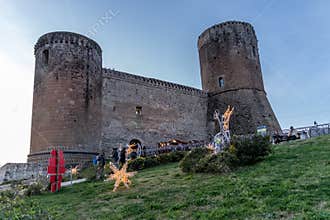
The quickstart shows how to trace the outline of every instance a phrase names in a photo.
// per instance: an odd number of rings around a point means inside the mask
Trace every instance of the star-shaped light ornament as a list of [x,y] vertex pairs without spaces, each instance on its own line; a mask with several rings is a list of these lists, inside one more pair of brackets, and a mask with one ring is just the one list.
[[73,175],[77,175],[79,172],[78,167],[79,169],[78,164],[76,167],[72,168],[71,169],[71,174]]
[[113,191],[114,193],[123,181],[124,186],[128,189],[131,182],[128,178],[133,176],[138,172],[127,172],[127,163],[125,163],[121,169],[118,169],[114,164],[110,162],[110,169],[114,172],[108,177],[107,181],[114,180],[115,180],[115,182]]

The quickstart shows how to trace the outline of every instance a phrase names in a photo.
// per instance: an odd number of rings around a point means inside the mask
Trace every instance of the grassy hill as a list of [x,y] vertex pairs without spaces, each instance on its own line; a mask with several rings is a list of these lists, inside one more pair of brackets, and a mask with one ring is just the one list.
[[36,196],[29,198],[39,202],[44,206],[51,206],[56,217],[62,219],[330,219],[330,135],[305,141],[298,141],[276,146],[273,153],[264,161],[253,166],[245,167],[229,175],[191,174],[182,173],[177,163],[157,167],[140,171],[133,179],[133,186],[128,190],[122,188],[117,192],[112,192],[113,182],[91,182],[79,184],[64,189],[59,193]]

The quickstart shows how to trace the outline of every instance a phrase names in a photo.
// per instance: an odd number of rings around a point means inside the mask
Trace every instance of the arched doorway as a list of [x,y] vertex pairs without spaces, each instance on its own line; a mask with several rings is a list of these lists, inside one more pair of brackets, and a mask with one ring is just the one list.
[[132,139],[129,143],[129,145],[142,145],[141,141],[137,139]]

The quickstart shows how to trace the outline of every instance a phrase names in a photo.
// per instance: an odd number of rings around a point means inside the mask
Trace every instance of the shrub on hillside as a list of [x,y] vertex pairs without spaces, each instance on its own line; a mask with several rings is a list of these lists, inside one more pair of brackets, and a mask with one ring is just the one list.
[[183,159],[180,163],[179,165],[183,172],[196,172],[196,167],[200,160],[208,155],[212,154],[210,153],[212,152],[208,149],[204,147],[202,148],[196,148],[190,151]]
[[147,158],[141,157],[139,158],[138,158],[134,160],[130,160],[128,163],[128,169],[129,171],[133,171],[140,170],[145,168],[145,163],[146,159]]
[[44,191],[46,191],[45,187],[40,183],[34,183],[30,185],[29,185],[24,192],[24,195],[29,196],[35,195],[39,195]]
[[4,192],[0,192],[0,219],[53,219],[54,216],[51,216],[49,210],[44,210],[46,209],[41,208],[40,204],[32,200],[25,199],[24,197],[14,192],[10,191],[6,191]]
[[145,157],[144,159],[144,163],[142,167],[141,168],[141,169],[148,168],[160,165],[160,162],[158,157],[154,156],[150,157]]
[[257,135],[246,137],[233,137],[231,145],[218,154],[214,154],[206,148],[200,148],[194,149],[184,157],[184,159],[180,162],[180,166],[183,172],[220,173],[227,173],[239,166],[241,166],[255,163],[261,160],[271,152],[271,147],[269,137],[264,137]]
[[128,161],[128,171],[132,171],[141,170],[147,168],[153,167],[162,164],[164,164],[172,162],[178,162],[185,156],[185,152],[179,151],[173,151],[175,152],[166,153],[155,156],[147,157],[143,158],[145,157],[136,158],[138,159]]
[[226,151],[216,154],[209,154],[199,160],[199,161],[195,166],[195,172],[202,173],[227,173],[233,170],[237,165],[237,159],[236,155],[227,151]]
[[271,145],[269,140],[270,140],[268,136],[264,137],[259,135],[255,135],[247,137],[242,137],[234,136],[232,140],[232,143],[236,150],[236,155],[238,159],[238,165],[247,165],[255,163],[261,160],[271,152]]
[[174,162],[179,162],[186,154],[186,152],[180,151],[174,151],[172,152],[158,155],[157,157],[158,157],[161,164],[165,163]]

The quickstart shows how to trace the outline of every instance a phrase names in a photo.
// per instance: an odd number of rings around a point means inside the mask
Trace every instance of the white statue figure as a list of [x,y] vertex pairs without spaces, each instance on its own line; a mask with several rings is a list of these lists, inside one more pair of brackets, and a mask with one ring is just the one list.
[[230,139],[231,139],[230,135],[229,124],[230,118],[234,110],[234,108],[230,106],[229,105],[226,111],[223,115],[220,115],[219,111],[217,110],[215,110],[214,114],[214,118],[218,120],[219,125],[220,129],[219,133],[217,133],[214,137],[213,142],[215,153],[218,153],[222,151],[225,147],[229,147],[230,143]]

